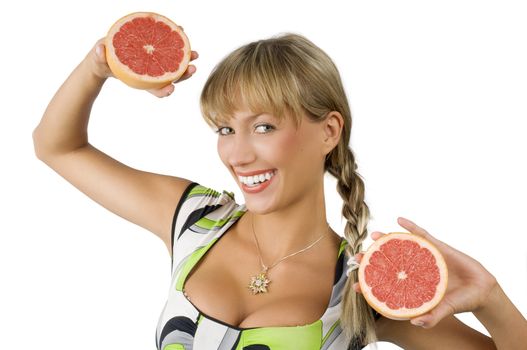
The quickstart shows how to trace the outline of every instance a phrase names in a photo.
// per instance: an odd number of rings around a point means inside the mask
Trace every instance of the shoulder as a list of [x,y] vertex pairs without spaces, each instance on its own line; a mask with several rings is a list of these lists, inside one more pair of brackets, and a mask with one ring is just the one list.
[[[188,186],[176,208],[173,218],[172,225],[172,242],[177,241],[186,230],[198,223],[198,227],[205,229],[212,229],[220,223],[220,219],[233,213],[239,206],[236,202],[234,197],[234,193],[225,190],[220,191],[204,186],[194,182]],[[215,222],[215,226],[207,225],[211,220]]]
[[173,216],[171,232],[172,261],[176,255],[180,257],[188,250],[205,245],[224,231],[220,230],[226,225],[239,218],[245,211],[245,205],[238,204],[235,200],[234,193],[224,190],[220,191],[194,182],[187,187],[176,208]]

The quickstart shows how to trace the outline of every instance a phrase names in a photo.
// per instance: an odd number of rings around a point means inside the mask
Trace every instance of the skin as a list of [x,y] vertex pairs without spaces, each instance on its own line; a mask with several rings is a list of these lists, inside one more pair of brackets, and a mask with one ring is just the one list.
[[[322,166],[324,157],[339,142],[343,119],[338,112],[332,112],[324,122],[316,124],[308,123],[306,118],[297,131],[287,119],[280,125],[269,115],[262,117],[277,130],[264,134],[256,133],[269,128],[258,126],[263,120],[248,121],[249,111],[242,107],[231,121],[232,135],[218,137],[218,152],[229,172],[274,168],[278,170],[276,182],[263,193],[256,195],[244,194],[250,215],[244,215],[236,225],[237,233],[228,240],[220,240],[222,244],[253,246],[248,220],[252,215],[265,262],[273,261],[312,242],[325,227],[326,220],[324,203]],[[150,231],[162,239],[171,255],[171,224],[174,207],[191,180],[146,172],[128,167],[98,150],[88,142],[87,129],[91,107],[106,79],[112,77],[104,56],[103,37],[92,49],[55,94],[33,134],[36,156],[92,199],[117,215]],[[398,223],[408,231],[420,235],[435,244],[444,256],[449,270],[449,285],[443,301],[429,313],[409,321],[397,321],[381,318],[376,325],[379,339],[397,344],[405,349],[522,349],[527,342],[527,322],[505,294],[493,276],[476,260],[440,241],[408,219],[399,218]],[[325,268],[299,277],[311,282],[333,267],[330,263],[337,243],[337,235],[333,231],[314,248],[298,256],[300,261]],[[487,337],[457,320],[453,314],[471,311],[489,332],[492,338]],[[177,82],[148,92],[157,97],[167,97],[174,91],[174,85],[191,77],[196,70],[195,65],[189,65],[186,72]],[[305,295],[305,303],[325,307],[319,301],[327,296],[320,291],[315,295]],[[272,309],[274,301],[262,309],[274,311],[268,313],[270,322],[276,323],[278,309]],[[210,261],[214,260],[214,253],[225,260],[226,255],[219,254],[217,247],[211,251]],[[242,326],[251,326],[262,321],[261,315]],[[383,233],[374,231],[371,238],[378,239]],[[312,315],[299,315],[307,320],[317,315],[317,311]],[[285,270],[289,266],[285,262],[276,267]],[[199,56],[194,50],[190,58],[194,60]],[[232,249],[238,251],[254,254],[246,249]],[[240,322],[246,314],[231,322]],[[196,271],[207,272],[202,267]]]
[[[397,344],[405,349],[443,349],[448,348],[471,349],[521,349],[527,341],[527,322],[519,311],[505,294],[494,276],[487,271],[478,261],[437,239],[420,226],[405,218],[399,216],[398,224],[405,229],[430,241],[439,249],[445,259],[449,273],[449,278],[447,290],[441,302],[433,309],[425,314],[407,321],[398,321],[382,318],[377,322],[379,339]],[[469,327],[453,316],[463,312],[472,312],[479,321],[485,326],[492,338],[486,336]],[[370,234],[374,241],[386,234],[377,231]],[[360,284],[355,283],[353,287],[360,294]],[[356,254],[357,261],[361,261],[363,254]]]
[[[343,122],[342,116],[334,111],[323,123],[312,123],[304,116],[297,130],[291,118],[287,117],[280,121],[271,114],[264,113],[252,118],[255,114],[245,109],[236,113],[227,125],[220,126],[217,147],[220,158],[242,190],[247,208],[253,217],[255,230],[261,247],[274,247],[269,250],[269,261],[274,261],[292,252],[298,251],[320,237],[327,229],[327,225],[324,192],[324,174],[323,165],[326,154],[338,143]],[[257,171],[255,170],[276,169],[272,182],[263,192],[253,194],[243,191],[236,172]],[[247,239],[253,239],[250,229]]]
[[[323,188],[323,161],[325,156],[339,141],[343,123],[341,114],[333,111],[323,123],[312,123],[304,116],[299,128],[295,129],[292,120],[287,118],[280,123],[271,115],[265,113],[256,118],[249,118],[251,111],[244,109],[235,114],[228,124],[219,127],[218,152],[222,161],[241,187],[235,172],[274,168],[278,170],[273,183],[261,193],[255,194],[244,193],[247,208],[254,216],[261,247],[287,247],[266,261],[273,261],[300,246],[302,241],[306,244],[314,239],[306,239],[306,233],[315,225],[325,222],[325,212]],[[467,349],[519,349],[526,339],[526,321],[506,296],[494,277],[476,260],[440,241],[408,219],[399,218],[398,222],[403,228],[432,242],[443,254],[449,270],[449,281],[448,288],[442,301],[432,311],[409,321],[398,321],[382,318],[377,322],[379,340],[394,343],[406,349],[443,349],[447,347]],[[491,334],[490,338],[459,321],[453,314],[471,311]],[[379,239],[385,233],[373,232],[372,239]],[[516,331],[519,337],[510,337],[511,330]],[[360,293],[358,282],[353,288]],[[363,254],[358,254],[356,259],[361,260]],[[503,310],[509,310],[507,315],[502,314]],[[278,236],[273,232],[282,232]]]

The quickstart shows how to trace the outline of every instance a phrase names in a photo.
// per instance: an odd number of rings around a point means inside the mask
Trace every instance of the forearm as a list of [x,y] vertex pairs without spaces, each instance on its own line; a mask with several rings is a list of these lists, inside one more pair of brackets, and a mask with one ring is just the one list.
[[527,322],[523,316],[506,295],[498,283],[489,296],[488,301],[486,305],[475,311],[474,314],[487,330],[490,334],[495,344],[497,349],[502,350],[509,349],[513,350],[522,349],[527,346]]
[[35,152],[39,158],[43,158],[51,154],[57,154],[67,152],[78,148],[88,143],[87,129],[89,118],[92,106],[106,79],[101,78],[93,74],[88,60],[84,59],[73,71],[55,94],[45,111],[43,116],[39,124],[35,129],[33,133]]

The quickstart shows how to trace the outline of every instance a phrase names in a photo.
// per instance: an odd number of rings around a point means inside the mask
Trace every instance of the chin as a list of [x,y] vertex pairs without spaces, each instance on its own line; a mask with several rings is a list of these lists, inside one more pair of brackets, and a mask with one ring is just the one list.
[[248,198],[244,196],[245,201],[245,205],[248,211],[249,211],[255,214],[263,215],[276,211],[276,206],[269,203],[263,203],[263,201],[259,201],[254,199]]

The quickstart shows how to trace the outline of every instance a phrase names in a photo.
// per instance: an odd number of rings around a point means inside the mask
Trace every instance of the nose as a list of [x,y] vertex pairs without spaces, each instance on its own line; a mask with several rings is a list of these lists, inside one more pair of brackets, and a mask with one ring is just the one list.
[[226,159],[232,167],[242,167],[247,164],[254,162],[256,155],[254,151],[254,148],[250,141],[250,138],[251,137],[239,134],[238,135],[234,134],[235,135],[231,135],[231,140],[229,140],[229,145],[226,149],[227,155]]

